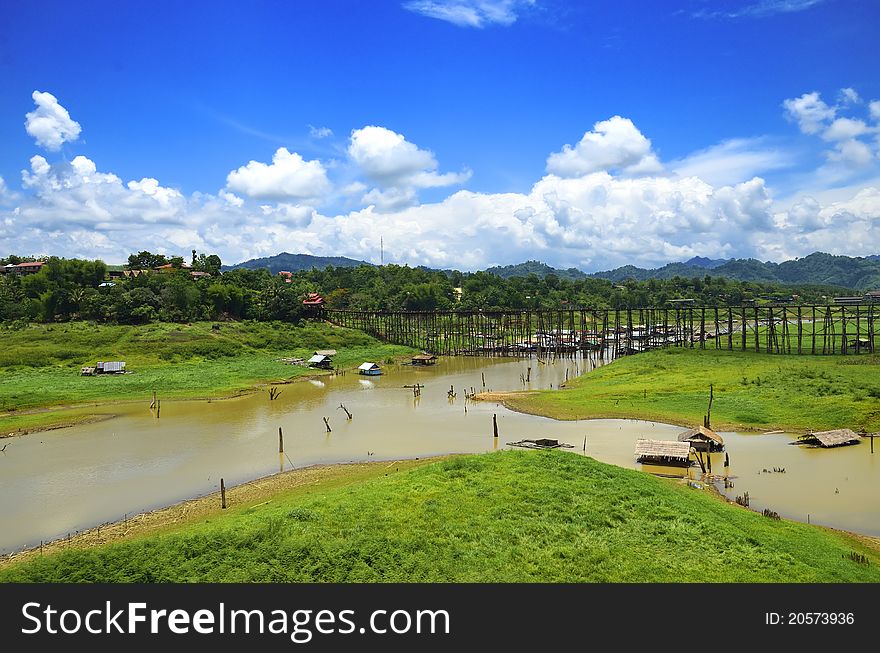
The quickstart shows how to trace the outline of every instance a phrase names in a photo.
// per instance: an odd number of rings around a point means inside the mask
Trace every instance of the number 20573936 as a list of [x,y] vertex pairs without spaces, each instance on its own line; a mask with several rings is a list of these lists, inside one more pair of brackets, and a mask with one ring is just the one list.
[[854,613],[850,612],[765,612],[765,624],[770,625],[851,625],[855,623]]

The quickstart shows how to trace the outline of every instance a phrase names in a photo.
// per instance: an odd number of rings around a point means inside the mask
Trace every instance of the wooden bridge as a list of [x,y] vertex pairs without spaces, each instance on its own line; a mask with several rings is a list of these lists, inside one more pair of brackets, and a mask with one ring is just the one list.
[[444,355],[517,356],[595,352],[612,358],[667,346],[708,348],[786,354],[839,355],[873,353],[880,342],[877,326],[880,316],[880,302],[863,304],[736,306],[679,306],[631,309],[599,309],[577,308],[535,310],[386,312],[340,310],[324,310],[324,318],[338,325],[362,330],[380,339]]

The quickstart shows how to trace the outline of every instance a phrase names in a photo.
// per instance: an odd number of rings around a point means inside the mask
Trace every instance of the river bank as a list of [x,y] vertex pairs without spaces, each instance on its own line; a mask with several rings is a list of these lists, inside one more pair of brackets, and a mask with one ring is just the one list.
[[497,393],[482,398],[502,403],[511,410],[563,420],[611,418],[640,419],[692,427],[702,424],[709,405],[710,385],[712,389],[711,423],[714,430],[803,432],[847,428],[872,432],[880,431],[880,355],[823,356],[763,354],[707,349],[668,348],[625,357],[568,381],[558,389]]
[[39,546],[0,557],[0,567],[21,563],[36,556],[49,555],[72,549],[86,549],[149,536],[156,536],[184,528],[197,522],[209,523],[214,519],[235,515],[273,501],[303,497],[332,488],[359,483],[380,476],[407,470],[446,458],[446,456],[386,461],[315,465],[273,474],[225,488],[226,508],[222,508],[220,491],[192,498],[161,508],[128,516],[121,520],[104,524],[44,543]]
[[[150,402],[154,390],[162,401],[185,400],[218,400],[259,391],[261,387],[315,377],[317,370],[284,362],[279,358],[308,358],[317,349],[337,349],[334,367],[351,370],[364,361],[395,362],[414,352],[411,348],[379,342],[364,333],[324,323],[292,324],[248,322],[221,323],[216,330],[213,323],[171,324],[163,323],[135,326],[107,326],[75,322],[57,325],[31,325],[23,329],[3,331],[4,351],[0,353],[0,373],[5,378],[0,390],[0,438],[109,419],[106,407],[136,401]],[[80,368],[99,360],[124,360],[129,374],[80,377]]]
[[102,528],[102,534],[61,542],[2,566],[0,580],[7,582],[705,582],[880,582],[880,553],[876,540],[785,520],[772,520],[674,480],[662,479],[563,452],[500,452],[492,455],[458,456],[442,460],[395,461],[297,470],[274,479],[262,479],[228,491],[229,510],[221,511],[216,493],[127,523]]

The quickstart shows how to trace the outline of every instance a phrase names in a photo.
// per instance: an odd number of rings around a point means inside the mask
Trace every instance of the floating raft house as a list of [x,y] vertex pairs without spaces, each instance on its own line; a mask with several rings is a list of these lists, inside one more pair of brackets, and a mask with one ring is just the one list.
[[381,370],[379,366],[375,363],[369,362],[363,362],[358,368],[359,374],[363,375],[372,376],[376,376],[381,375]]
[[635,454],[638,462],[652,464],[686,466],[690,465],[690,459],[691,443],[687,441],[672,441],[640,439],[636,442]]
[[829,448],[854,444],[861,442],[862,437],[850,429],[839,429],[827,431],[811,433],[801,437],[795,442],[798,444],[806,444],[825,448]]
[[683,432],[678,437],[678,442],[689,442],[694,449],[700,451],[720,452],[724,450],[724,445],[723,438],[710,429],[703,426]]
[[420,354],[412,357],[412,365],[431,365],[435,364],[437,360],[437,356],[432,354]]
[[566,443],[560,443],[558,440],[542,438],[543,439],[526,439],[519,441],[506,443],[510,446],[514,446],[526,448],[537,449],[571,448],[573,448],[573,445]]

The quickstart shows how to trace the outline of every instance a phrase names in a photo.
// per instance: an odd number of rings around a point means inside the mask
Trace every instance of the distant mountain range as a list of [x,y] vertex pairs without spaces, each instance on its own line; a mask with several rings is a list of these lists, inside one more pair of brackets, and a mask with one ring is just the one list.
[[[541,262],[532,260],[514,265],[490,267],[485,271],[503,278],[520,277],[536,274],[540,279],[552,274],[561,279],[576,280],[591,278],[606,279],[613,282],[622,282],[627,280],[670,279],[676,276],[690,278],[707,276],[724,277],[731,280],[789,284],[816,284],[834,286],[862,291],[880,288],[880,255],[861,257],[838,256],[817,252],[805,257],[781,263],[751,259],[711,259],[703,257],[694,257],[685,262],[670,263],[656,269],[646,269],[629,265],[614,269],[588,274],[576,268],[558,269]],[[273,274],[285,270],[293,272],[315,268],[338,267],[355,267],[372,263],[344,257],[323,257],[283,252],[275,256],[255,259],[230,266],[224,266],[223,270],[242,268],[253,269],[266,268]]]
[[711,268],[693,264],[693,259],[686,263],[671,263],[656,269],[645,269],[629,266],[596,273],[589,276],[619,282],[631,278],[636,280],[659,279],[669,279],[675,276],[688,277],[704,276],[709,274],[734,280],[790,284],[812,284],[833,285],[856,290],[868,290],[880,288],[880,256],[859,257],[836,256],[825,253],[816,252],[805,257],[780,263],[764,262],[754,259],[732,259],[720,262],[714,261]]
[[293,272],[315,268],[322,269],[330,266],[337,267],[357,267],[363,265],[373,265],[367,262],[344,257],[325,257],[302,254],[292,254],[283,252],[274,256],[254,259],[229,266],[223,266],[222,270],[225,271],[239,268],[254,269],[266,268],[273,274],[283,271]]
[[817,252],[805,257],[781,263],[764,262],[754,259],[710,259],[702,257],[695,257],[685,262],[670,263],[656,269],[646,269],[629,265],[611,270],[587,274],[575,268],[561,270],[536,261],[529,261],[515,265],[488,268],[486,271],[504,278],[533,274],[542,278],[552,273],[560,278],[575,280],[591,277],[621,282],[631,279],[642,281],[650,279],[670,279],[676,276],[693,278],[708,275],[727,278],[732,280],[790,284],[811,284],[832,285],[855,290],[868,290],[880,288],[880,255],[861,257],[838,256]]

